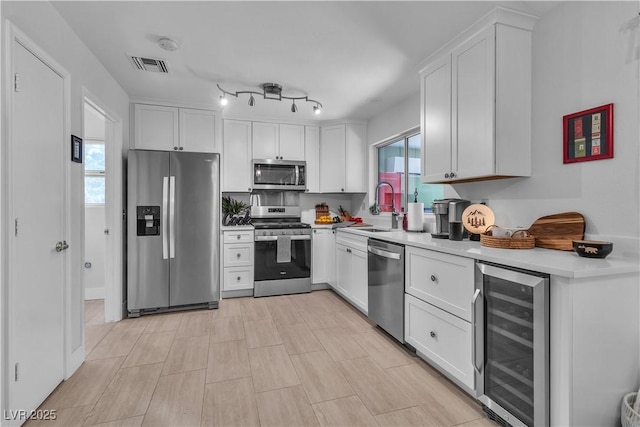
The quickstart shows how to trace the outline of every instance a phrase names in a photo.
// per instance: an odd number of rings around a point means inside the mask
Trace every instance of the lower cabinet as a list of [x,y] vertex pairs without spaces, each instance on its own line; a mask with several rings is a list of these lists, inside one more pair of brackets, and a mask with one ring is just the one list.
[[438,366],[471,390],[474,390],[474,370],[471,362],[472,356],[472,331],[471,324],[453,315],[408,294],[405,294],[405,341],[413,346],[433,363]]
[[367,287],[368,277],[366,242],[366,238],[362,238],[358,236],[348,237],[339,234],[336,238],[335,252],[336,260],[336,277],[334,289],[364,313],[368,313],[368,289]]
[[327,228],[314,228],[312,234],[312,284],[322,284],[327,283],[331,284],[335,281],[330,279],[335,276],[335,230]]
[[222,290],[224,298],[224,292],[235,291],[245,291],[254,289],[254,235],[252,230],[232,230],[223,232],[223,246],[222,244],[223,260]]

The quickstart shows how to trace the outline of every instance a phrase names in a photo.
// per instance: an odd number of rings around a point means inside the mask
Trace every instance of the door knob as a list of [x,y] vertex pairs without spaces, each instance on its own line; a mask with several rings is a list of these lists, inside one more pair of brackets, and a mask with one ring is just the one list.
[[66,241],[59,242],[61,241],[59,241],[57,242],[55,248],[56,252],[60,252],[69,248],[69,246]]
[[437,336],[436,332],[432,331],[430,333],[431,338],[434,338],[434,340]]

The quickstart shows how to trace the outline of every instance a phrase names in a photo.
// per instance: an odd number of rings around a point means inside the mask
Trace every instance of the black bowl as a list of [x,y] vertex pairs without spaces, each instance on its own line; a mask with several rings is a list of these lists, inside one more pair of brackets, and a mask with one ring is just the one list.
[[582,257],[595,258],[604,258],[612,252],[613,247],[613,243],[609,242],[602,241],[582,240],[573,240],[573,248],[576,253]]

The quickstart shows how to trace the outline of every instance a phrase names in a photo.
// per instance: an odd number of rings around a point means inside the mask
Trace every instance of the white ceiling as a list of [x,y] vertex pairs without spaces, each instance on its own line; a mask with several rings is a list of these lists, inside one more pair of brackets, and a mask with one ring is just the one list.
[[[239,90],[259,90],[260,83],[273,82],[283,85],[283,95],[308,96],[321,102],[325,108],[321,116],[313,116],[311,104],[298,104],[298,113],[290,113],[290,103],[256,99],[256,107],[248,107],[246,96],[232,100],[225,110],[225,116],[248,117],[268,117],[284,120],[329,120],[345,118],[368,119],[419,91],[418,64],[450,39],[498,5],[514,8],[541,16],[558,2],[414,1],[407,2],[393,1],[317,1],[252,2],[240,1],[134,1],[55,1],[54,6],[132,99],[149,98],[184,104],[216,107],[219,94],[216,84],[232,92]],[[166,59],[171,73],[167,75],[135,70],[128,59],[126,54]],[[160,37],[171,37],[179,43],[179,49],[173,52],[162,50],[157,43]]]

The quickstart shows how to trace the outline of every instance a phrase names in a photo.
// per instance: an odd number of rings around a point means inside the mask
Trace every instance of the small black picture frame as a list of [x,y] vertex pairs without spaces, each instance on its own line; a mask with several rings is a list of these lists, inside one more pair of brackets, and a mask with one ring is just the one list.
[[82,156],[83,156],[82,152],[83,148],[82,139],[74,135],[71,135],[71,161],[78,163],[82,163]]

